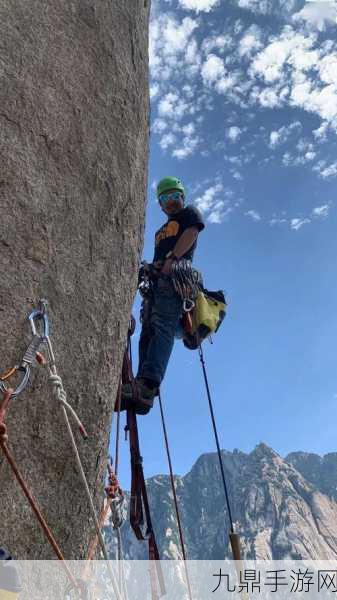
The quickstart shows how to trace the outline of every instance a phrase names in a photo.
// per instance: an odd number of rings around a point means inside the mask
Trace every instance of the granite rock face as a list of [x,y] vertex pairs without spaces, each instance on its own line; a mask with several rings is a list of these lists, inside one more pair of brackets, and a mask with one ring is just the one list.
[[328,453],[322,457],[314,453],[298,452],[293,452],[286,456],[285,460],[291,464],[302,474],[304,478],[315,486],[318,490],[337,501],[337,453]]
[[[247,559],[337,559],[337,502],[332,496],[324,493],[310,480],[325,481],[325,460],[318,462],[322,469],[317,471],[317,459],[313,461],[313,472],[310,472],[308,460],[306,477],[290,463],[289,457],[285,460],[265,444],[259,444],[249,455],[237,450],[231,452],[223,451],[223,459],[235,531],[240,534],[243,555]],[[219,560],[232,557],[228,541],[230,526],[228,512],[225,505],[217,454],[201,455],[190,471],[185,477],[176,477],[176,483],[187,554],[190,559],[210,559]],[[153,521],[162,558],[181,558],[181,551],[169,478],[165,475],[159,475],[147,481]],[[125,555],[129,558],[146,558],[146,544],[136,541],[126,522],[123,529]],[[110,542],[112,556],[114,552],[114,534],[107,528],[106,533]]]
[[[149,113],[148,76],[148,36],[149,0],[99,0],[18,0],[14,2],[3,0],[0,6],[0,164],[0,262],[1,288],[0,373],[19,362],[31,338],[26,316],[40,297],[48,298],[51,333],[58,369],[71,402],[91,436],[86,443],[77,438],[97,507],[101,504],[110,426],[130,312],[135,292],[139,258],[142,249],[147,178]],[[13,404],[7,419],[11,448],[67,558],[84,558],[93,527],[59,408],[51,398],[45,369],[35,368],[29,387]],[[53,557],[7,465],[0,456],[1,517],[0,541],[18,559],[40,559]]]

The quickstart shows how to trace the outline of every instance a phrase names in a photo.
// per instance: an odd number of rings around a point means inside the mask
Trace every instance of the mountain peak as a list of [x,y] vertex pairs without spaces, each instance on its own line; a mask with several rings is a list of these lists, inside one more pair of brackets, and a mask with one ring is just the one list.
[[255,456],[259,458],[269,458],[278,457],[279,459],[279,456],[273,449],[263,442],[260,442],[254,449],[250,454],[250,456]]

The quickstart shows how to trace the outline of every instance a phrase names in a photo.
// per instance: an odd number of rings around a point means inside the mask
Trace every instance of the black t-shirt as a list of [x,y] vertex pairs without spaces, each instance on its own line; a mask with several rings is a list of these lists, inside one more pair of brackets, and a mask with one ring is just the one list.
[[[193,206],[189,205],[180,211],[180,212],[170,216],[168,220],[155,234],[155,249],[153,262],[157,261],[164,260],[168,252],[173,250],[177,241],[185,230],[190,227],[197,227],[200,232],[205,226],[202,216],[199,210]],[[195,241],[191,248],[188,250],[182,258],[192,260],[197,243],[197,241]]]

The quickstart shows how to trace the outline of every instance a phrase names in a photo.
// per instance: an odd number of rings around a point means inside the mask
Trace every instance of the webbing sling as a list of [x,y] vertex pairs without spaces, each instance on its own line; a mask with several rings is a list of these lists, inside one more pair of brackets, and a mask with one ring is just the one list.
[[[152,524],[146,487],[142,463],[142,457],[140,453],[138,431],[136,415],[134,410],[127,410],[127,424],[125,430],[129,432],[130,453],[131,461],[131,487],[130,510],[130,524],[138,540],[148,540],[149,560],[156,561],[155,565],[160,592],[158,591],[155,579],[152,572],[150,572],[152,595],[153,599],[155,600],[166,593],[163,575],[160,563],[160,559],[158,549]],[[135,395],[137,391],[132,371],[131,359],[129,355],[130,349],[130,334],[129,332],[128,347],[124,353],[122,373],[122,384],[126,383],[131,384]]]

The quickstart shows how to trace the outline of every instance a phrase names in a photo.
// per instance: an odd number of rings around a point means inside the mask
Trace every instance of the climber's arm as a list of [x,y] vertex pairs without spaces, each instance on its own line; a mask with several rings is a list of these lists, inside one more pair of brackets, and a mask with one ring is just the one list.
[[[186,229],[182,234],[177,241],[173,250],[173,255],[178,259],[185,255],[192,246],[198,237],[199,231],[198,227],[193,226]],[[174,259],[168,257],[165,262],[161,271],[164,274],[168,275],[171,271],[172,263]]]

